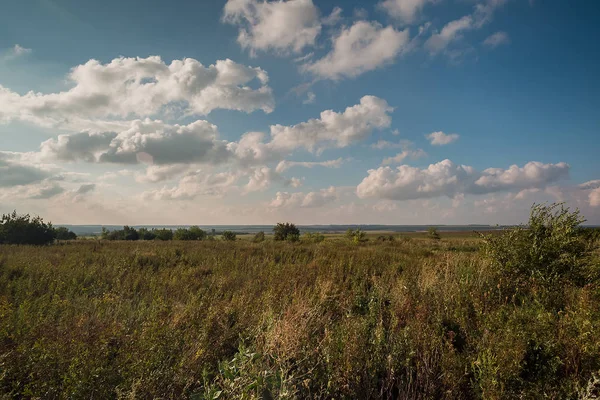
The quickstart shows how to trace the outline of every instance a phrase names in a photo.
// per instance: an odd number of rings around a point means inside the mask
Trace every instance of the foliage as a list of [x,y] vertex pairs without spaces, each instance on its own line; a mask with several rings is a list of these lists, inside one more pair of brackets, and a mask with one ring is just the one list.
[[234,232],[230,231],[224,231],[222,234],[222,239],[226,241],[235,241],[236,239],[236,235]]
[[[588,272],[599,266],[597,245],[577,228],[575,236],[566,233],[575,222],[555,208],[550,212],[532,213],[547,222],[514,229],[515,253],[503,258],[492,240],[509,252],[511,230],[490,238],[445,235],[443,241],[422,240],[421,234],[389,244],[371,241],[359,246],[345,240],[329,239],[317,246],[302,242],[292,246],[275,240],[257,246],[249,240],[188,242],[184,241],[69,241],[57,246],[0,246],[0,398],[130,398],[199,399],[256,398],[365,399],[383,398],[412,399],[596,398],[600,387],[600,281]],[[540,284],[540,277],[551,271],[562,271],[549,289]],[[517,255],[529,266],[518,266]],[[561,301],[546,301],[551,293]]]
[[393,242],[395,241],[395,237],[392,235],[381,235],[377,237],[377,241],[380,242]]
[[368,239],[366,235],[366,232],[361,230],[359,227],[354,230],[350,228],[346,231],[345,238],[350,241],[356,244],[368,241]]
[[300,230],[292,223],[279,223],[273,228],[274,234],[274,240],[277,241],[287,240],[290,241],[297,241],[300,236]]
[[157,240],[166,241],[173,240],[173,231],[170,229],[163,228],[161,229],[153,229],[153,232]]
[[146,228],[142,227],[137,230],[138,234],[140,240],[154,240],[156,239],[156,235],[155,230],[150,230]]
[[319,243],[324,241],[325,240],[325,236],[321,233],[316,232],[316,233],[307,232],[302,236],[302,240],[303,242],[312,243]]
[[20,244],[43,245],[53,242],[56,235],[51,223],[46,223],[38,216],[32,218],[29,214],[19,215],[14,211],[10,214],[4,214],[0,220],[0,243],[13,244]]
[[258,232],[253,236],[253,237],[252,241],[255,243],[260,243],[264,241],[265,239],[265,233],[262,231]]
[[180,228],[176,229],[173,235],[173,240],[182,240],[186,241],[197,240],[202,240],[206,239],[207,235],[205,231],[196,226],[193,226],[187,229],[185,228]]
[[54,228],[54,235],[55,239],[60,240],[73,240],[77,239],[77,235],[76,234],[65,227],[56,227],[58,228]]
[[429,227],[428,230],[428,237],[433,240],[437,240],[441,239],[441,237],[436,227]]

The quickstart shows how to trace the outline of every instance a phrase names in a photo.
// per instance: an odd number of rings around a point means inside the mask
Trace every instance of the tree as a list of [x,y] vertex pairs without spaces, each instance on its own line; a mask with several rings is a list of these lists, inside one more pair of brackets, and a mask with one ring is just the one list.
[[265,239],[265,233],[262,231],[259,232],[254,235],[254,236],[252,241],[255,243],[259,243],[264,241]]
[[190,234],[191,239],[189,240],[203,240],[205,239],[207,235],[205,231],[201,229],[197,226],[193,226],[188,229]]
[[281,241],[283,240],[296,241],[300,238],[300,230],[292,223],[278,223],[273,229],[274,233],[274,240]]
[[358,243],[365,242],[368,240],[366,236],[366,232],[363,231],[359,228],[358,228],[354,230],[350,228],[346,231],[346,238],[354,243]]
[[428,236],[429,238],[434,240],[438,240],[441,238],[438,232],[437,228],[433,227],[429,227],[428,230]]
[[59,240],[74,240],[78,237],[77,236],[74,232],[65,227],[59,227],[54,229],[54,234],[56,239]]
[[173,231],[169,229],[164,228],[162,229],[153,229],[153,233],[155,234],[156,239],[160,240],[165,241],[173,240]]
[[146,228],[139,228],[138,231],[139,239],[144,240],[153,240],[156,238],[156,234],[154,230],[150,230]]
[[236,235],[234,232],[230,231],[224,231],[222,234],[222,239],[226,241],[235,241],[236,239]]
[[138,233],[135,228],[133,228],[128,226],[124,226],[123,231],[123,239],[129,241],[136,241],[140,238]]
[[192,240],[192,236],[189,230],[185,228],[179,228],[174,231],[173,235],[173,239],[176,240],[181,240],[185,241]]
[[22,244],[43,245],[51,243],[55,237],[55,232],[51,223],[46,223],[38,216],[32,218],[29,214],[19,215],[14,210],[12,214],[4,214],[0,220],[0,243],[15,244]]
[[307,232],[302,236],[302,240],[303,242],[314,243],[319,243],[325,240],[325,236],[322,234],[318,232],[312,233],[311,232]]

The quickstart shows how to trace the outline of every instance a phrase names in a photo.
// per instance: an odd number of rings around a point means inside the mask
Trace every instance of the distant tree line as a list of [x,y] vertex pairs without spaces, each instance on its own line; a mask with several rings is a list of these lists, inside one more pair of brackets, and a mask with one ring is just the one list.
[[[124,226],[123,229],[111,231],[102,227],[101,238],[107,240],[124,240],[128,241],[145,240],[154,240],[167,241],[171,240],[192,241],[215,240],[215,234],[209,234],[197,226],[192,226],[188,228],[178,228],[174,230],[164,228],[156,229],[141,228],[137,229],[129,226]],[[222,239],[228,241],[235,241],[237,237],[236,233],[229,231],[225,231],[220,234]]]

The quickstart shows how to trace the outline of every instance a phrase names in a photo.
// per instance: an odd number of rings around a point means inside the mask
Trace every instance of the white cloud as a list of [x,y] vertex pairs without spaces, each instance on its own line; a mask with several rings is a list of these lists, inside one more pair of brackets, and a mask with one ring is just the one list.
[[160,165],[168,164],[195,163],[220,164],[227,161],[230,155],[227,149],[226,142],[219,140],[217,127],[203,120],[198,120],[187,125],[170,125],[158,120],[147,120],[132,120],[128,129],[118,133],[111,132],[99,133],[86,132],[59,135],[57,139],[50,139],[42,143],[40,152],[45,157],[66,161],[82,160],[89,162],[98,162],[132,164],[141,162]]
[[449,144],[454,142],[459,139],[459,134],[446,134],[441,131],[437,131],[424,136],[429,140],[431,145],[441,146]]
[[301,162],[284,160],[278,163],[276,168],[276,172],[281,173],[293,167],[298,167],[311,168],[319,166],[330,168],[339,168],[345,160],[341,157],[335,160],[331,160],[316,162]]
[[309,92],[307,93],[307,97],[303,102],[303,104],[312,104],[314,103],[316,99],[316,94],[315,96],[314,92]]
[[155,183],[164,181],[172,179],[190,170],[192,166],[188,164],[172,164],[170,165],[152,165],[148,166],[143,174],[136,174],[136,181],[142,183]]
[[4,53],[3,59],[8,61],[16,59],[18,58],[32,53],[32,49],[28,48],[26,48],[18,44],[15,44],[14,46]]
[[600,180],[591,180],[579,185],[578,188],[582,190],[589,191],[588,196],[588,202],[591,207],[600,207]]
[[599,188],[592,190],[589,194],[589,205],[592,207],[600,207],[600,188]]
[[302,70],[321,78],[337,80],[346,77],[355,77],[365,72],[373,70],[390,63],[398,56],[409,41],[409,30],[397,31],[392,26],[384,27],[377,22],[357,21],[351,27],[342,29],[338,36],[333,37],[332,50],[320,60],[303,65]]
[[412,160],[422,158],[427,156],[427,153],[421,149],[411,150],[413,149],[406,149],[392,157],[386,158],[382,161],[383,166],[384,165],[397,164],[402,163],[406,158],[414,159]]
[[510,39],[507,33],[505,32],[500,31],[491,35],[484,40],[483,43],[486,46],[493,49],[501,45],[510,43]]
[[463,38],[463,33],[469,31],[479,29],[492,20],[494,12],[500,7],[505,4],[507,0],[486,0],[475,5],[473,13],[462,17],[456,20],[451,21],[444,26],[442,30],[431,35],[429,39],[425,42],[425,46],[431,55],[435,55],[445,50],[449,56],[454,57],[463,53],[462,51],[447,51],[446,49],[453,43]]
[[420,13],[427,3],[434,3],[436,0],[386,0],[379,4],[391,17],[398,19],[404,23],[409,24],[413,23],[418,15]]
[[[321,30],[321,23],[318,10],[311,0],[266,1],[252,0],[228,0],[225,6],[223,20],[239,26],[238,41],[242,47],[250,50],[252,56],[258,51],[273,51],[280,54],[299,53],[306,47],[314,45],[315,41]],[[335,17],[335,12],[330,19]]]
[[[150,116],[165,111],[165,107],[177,105],[183,113],[205,115],[216,109],[226,109],[250,112],[260,110],[271,112],[274,106],[271,89],[267,86],[268,76],[264,70],[238,64],[230,60],[220,60],[207,68],[195,59],[174,60],[168,66],[157,55],[146,58],[117,58],[104,65],[95,59],[73,68],[67,79],[74,85],[69,91],[47,94],[29,92],[22,96],[0,85],[0,121],[23,120],[50,126],[68,126],[74,121],[79,125],[87,118],[112,117],[125,118],[131,116]],[[247,86],[253,82],[258,82],[258,89]]]
[[46,169],[27,161],[21,153],[0,152],[0,188],[33,184],[34,183],[38,183],[46,179],[51,177],[52,174]]
[[490,168],[480,172],[469,166],[455,164],[449,160],[444,160],[423,169],[402,165],[394,169],[387,167],[369,170],[368,175],[357,187],[356,191],[358,196],[362,198],[372,197],[391,200],[404,200],[430,198],[444,196],[452,198],[460,194],[480,194],[545,187],[549,184],[567,176],[569,171],[569,165],[565,163],[551,164],[544,164],[537,162],[529,162],[524,167],[512,166],[505,170],[498,168]]
[[338,199],[340,193],[338,188],[332,186],[328,188],[307,193],[298,192],[294,193],[284,192],[277,192],[275,198],[270,202],[270,207],[275,208],[293,208],[297,207],[306,208],[312,208],[321,207]]
[[391,117],[387,114],[393,111],[386,101],[374,96],[363,96],[359,104],[347,108],[344,112],[340,113],[330,110],[322,111],[319,119],[312,119],[306,122],[291,126],[273,125],[270,129],[272,139],[270,145],[273,149],[281,151],[289,151],[302,147],[314,152],[317,147],[332,146],[341,148],[368,137],[374,129],[388,128],[391,123]]
[[588,190],[593,189],[600,188],[600,180],[592,180],[581,184],[578,187],[583,190]]
[[156,190],[146,191],[141,195],[142,199],[149,200],[192,200],[199,196],[222,196],[233,189],[240,176],[236,173],[228,172],[211,173],[210,171],[198,170],[183,177],[175,187],[165,187]]

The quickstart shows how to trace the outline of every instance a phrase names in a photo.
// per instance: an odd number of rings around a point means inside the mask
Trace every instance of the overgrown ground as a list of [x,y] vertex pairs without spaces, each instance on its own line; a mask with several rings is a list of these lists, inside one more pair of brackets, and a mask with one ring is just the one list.
[[339,398],[574,398],[593,395],[593,374],[600,371],[600,294],[598,282],[590,279],[580,284],[562,282],[550,288],[535,283],[517,284],[479,251],[481,240],[464,236],[447,238],[440,240],[404,237],[392,242],[371,241],[359,244],[329,239],[319,244],[239,241],[167,242],[116,242],[81,240],[45,247],[0,246],[0,391],[5,397],[46,398]]

